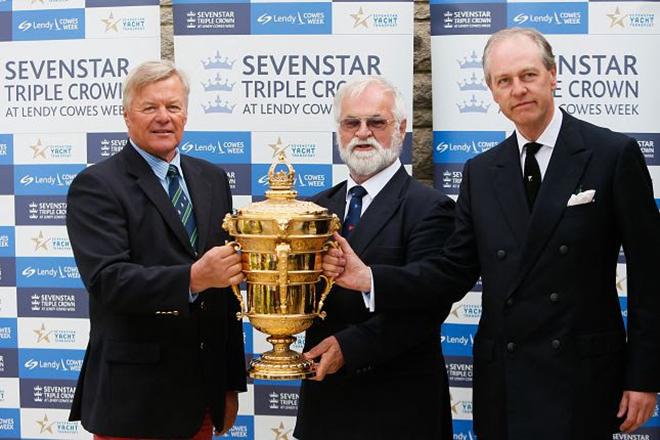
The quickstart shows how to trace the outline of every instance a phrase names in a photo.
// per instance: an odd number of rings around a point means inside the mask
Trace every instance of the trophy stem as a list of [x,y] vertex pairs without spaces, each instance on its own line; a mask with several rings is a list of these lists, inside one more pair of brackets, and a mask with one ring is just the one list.
[[288,380],[301,379],[313,376],[313,361],[305,359],[301,354],[290,349],[289,346],[296,341],[295,337],[287,335],[285,336],[268,336],[267,341],[273,345],[273,349],[262,354],[260,358],[253,359],[250,363],[250,367],[248,372],[250,377],[258,379],[281,380]]

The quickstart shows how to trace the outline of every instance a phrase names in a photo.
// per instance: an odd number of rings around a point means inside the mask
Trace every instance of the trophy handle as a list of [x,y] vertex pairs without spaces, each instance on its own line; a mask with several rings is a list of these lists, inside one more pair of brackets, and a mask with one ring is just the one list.
[[334,284],[334,279],[330,277],[326,277],[325,275],[320,275],[320,278],[324,280],[326,285],[322,293],[318,304],[317,313],[321,319],[325,319],[326,315],[326,312],[322,310],[324,302],[328,295]]
[[[240,311],[236,313],[237,320],[241,321],[246,314],[247,309],[246,309],[243,297],[240,292],[240,287],[237,285],[230,285],[231,289],[233,293],[239,302],[240,307]],[[241,251],[241,245],[236,241],[227,241],[226,245],[233,247],[236,252]]]
[[[334,284],[334,278],[330,277],[326,277],[324,274],[319,277],[325,281],[326,286],[322,293],[318,304],[317,311],[318,315],[321,319],[325,319],[326,315],[326,312],[321,310],[328,295]],[[324,243],[322,250],[325,252],[332,248],[339,249],[338,243],[334,240],[329,240]]]

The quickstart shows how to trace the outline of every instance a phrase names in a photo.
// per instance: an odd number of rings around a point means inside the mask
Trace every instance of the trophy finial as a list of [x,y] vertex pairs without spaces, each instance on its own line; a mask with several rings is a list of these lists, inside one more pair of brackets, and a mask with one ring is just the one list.
[[[295,177],[295,171],[286,156],[285,152],[286,146],[275,150],[276,158],[271,165],[268,173],[269,189],[266,193],[266,197],[270,199],[291,199],[296,197],[297,193],[294,189]],[[276,171],[276,170],[279,165],[283,165],[287,168]]]

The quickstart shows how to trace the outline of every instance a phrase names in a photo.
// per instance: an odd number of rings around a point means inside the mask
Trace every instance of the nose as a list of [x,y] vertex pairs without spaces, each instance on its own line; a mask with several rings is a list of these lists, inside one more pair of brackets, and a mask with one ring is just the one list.
[[169,120],[169,114],[167,110],[164,106],[161,106],[157,108],[155,116],[156,121],[161,122],[168,122]]
[[369,138],[372,133],[371,130],[368,126],[366,120],[360,120],[360,125],[358,129],[355,134],[358,138],[363,139]]
[[527,92],[527,88],[525,84],[517,78],[513,78],[513,85],[511,91],[514,96],[517,96],[525,94]]

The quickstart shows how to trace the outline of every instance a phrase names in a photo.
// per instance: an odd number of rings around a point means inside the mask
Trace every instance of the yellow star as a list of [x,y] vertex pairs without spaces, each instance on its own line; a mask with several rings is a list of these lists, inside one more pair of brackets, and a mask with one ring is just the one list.
[[356,28],[361,25],[366,28],[368,28],[367,20],[371,15],[372,14],[366,15],[364,14],[363,9],[361,6],[359,10],[356,14],[350,14],[351,17],[355,20],[354,25],[353,27]]
[[30,145],[30,148],[34,151],[33,158],[41,157],[45,159],[46,159],[45,152],[47,148],[42,145],[42,141],[39,137],[36,144],[32,145]]
[[451,314],[455,316],[457,318],[459,318],[459,310],[460,310],[462,306],[456,306],[451,312]]
[[624,23],[624,19],[630,15],[628,14],[621,14],[618,5],[613,14],[607,14],[607,16],[611,19],[610,28],[615,27],[613,26],[618,25],[623,28],[625,27]]
[[51,332],[49,330],[47,333],[44,322],[43,324],[42,322],[41,328],[36,330],[32,331],[37,334],[37,343],[42,342],[40,341],[50,342],[49,337],[49,336]]
[[53,434],[52,427],[52,425],[56,422],[49,423],[49,420],[46,413],[44,416],[43,420],[37,420],[36,422],[40,427],[40,433],[48,432],[52,434]]
[[109,17],[105,19],[100,20],[106,25],[105,32],[107,32],[112,29],[116,32],[118,32],[117,24],[119,23],[120,19],[114,20],[114,18],[112,12],[111,12]]
[[278,137],[277,142],[274,144],[269,144],[270,147],[274,150],[273,155],[273,157],[277,157],[278,155],[283,154],[288,147],[290,145],[283,145],[281,138],[282,137]]
[[279,427],[275,428],[271,428],[271,430],[275,433],[275,437],[274,440],[289,440],[288,434],[291,432],[291,429],[287,430],[286,431],[282,421],[281,421]]
[[47,244],[50,240],[50,238],[48,239],[44,239],[43,233],[44,232],[40,231],[38,236],[31,239],[35,244],[34,252],[40,249],[46,250],[47,251],[48,249]]

